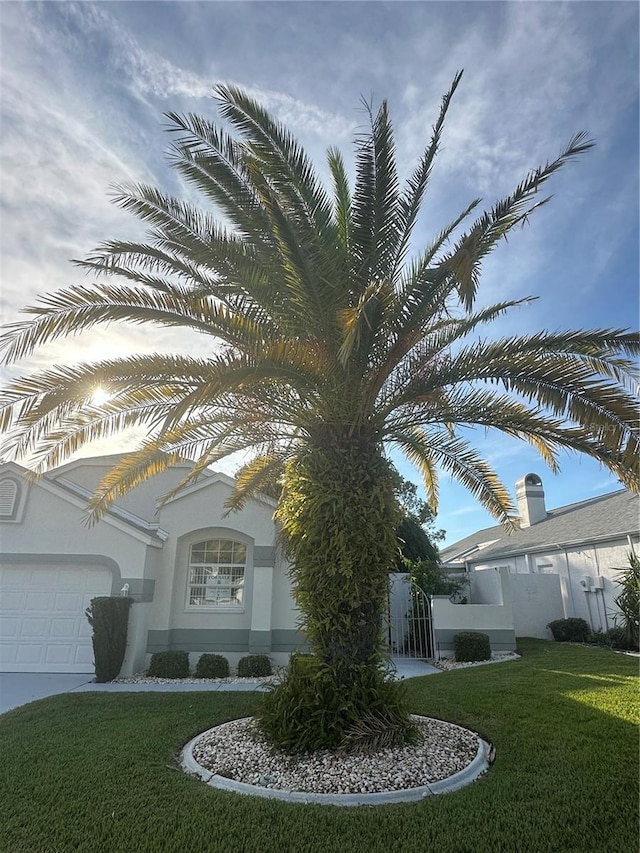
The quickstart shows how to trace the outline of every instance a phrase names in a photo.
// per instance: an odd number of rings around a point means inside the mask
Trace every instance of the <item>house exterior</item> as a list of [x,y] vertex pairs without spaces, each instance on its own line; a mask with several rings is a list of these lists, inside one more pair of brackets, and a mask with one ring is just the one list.
[[520,518],[520,528],[510,533],[500,525],[481,530],[443,549],[441,555],[444,567],[450,571],[469,572],[471,579],[481,570],[506,570],[509,576],[511,603],[516,636],[551,637],[546,624],[557,618],[577,617],[585,619],[595,632],[613,627],[616,610],[617,578],[621,569],[627,566],[629,553],[640,548],[640,496],[623,489],[551,510],[546,509],[543,482],[537,474],[529,473],[516,482],[516,494]]
[[[190,651],[193,663],[202,652],[223,653],[233,665],[247,653],[267,653],[277,663],[285,663],[290,653],[305,644],[297,626],[299,614],[292,597],[287,564],[276,548],[275,503],[265,496],[252,499],[243,510],[226,516],[224,507],[234,482],[224,474],[208,471],[160,507],[157,500],[176,486],[190,470],[191,463],[179,464],[124,495],[93,528],[84,523],[87,498],[120,457],[106,456],[72,461],[35,480],[27,469],[14,463],[0,464],[0,672],[94,672],[91,631],[85,612],[93,596],[128,595],[135,601],[130,613],[127,651],[121,674],[128,675],[146,669],[151,653],[174,649]],[[516,636],[550,636],[546,624],[556,617],[581,616],[596,630],[612,625],[616,574],[639,541],[640,498],[623,490],[547,512],[541,479],[531,473],[517,483],[522,525],[510,535],[500,526],[485,529],[443,550],[442,557],[446,569],[469,573],[469,604],[452,604],[447,597],[435,597],[431,605],[433,655],[452,656],[454,633],[463,630],[482,630],[489,634],[493,651],[513,650]]]
[[234,485],[231,477],[208,471],[160,508],[156,501],[181,481],[190,468],[190,463],[176,466],[141,485],[124,497],[92,528],[83,523],[87,498],[117,459],[117,455],[72,461],[33,481],[26,469],[14,463],[0,464],[0,671],[31,672],[93,672],[92,634],[84,611],[94,596],[129,594],[134,600],[129,621],[128,648],[121,674],[131,674],[145,669],[152,652],[174,649],[189,650],[195,660],[202,652],[224,653],[233,666],[244,653],[266,653],[279,663],[304,640],[296,628],[298,613],[292,598],[287,566],[275,548],[274,503],[265,497],[251,500],[243,510],[225,517],[224,505]]

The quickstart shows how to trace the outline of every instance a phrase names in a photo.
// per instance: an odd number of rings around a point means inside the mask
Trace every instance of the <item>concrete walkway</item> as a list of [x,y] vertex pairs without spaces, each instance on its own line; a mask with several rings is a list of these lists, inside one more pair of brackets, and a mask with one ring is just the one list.
[[[33,701],[62,693],[75,692],[183,692],[206,691],[261,691],[265,689],[263,685],[257,682],[176,682],[164,684],[146,683],[111,683],[99,684],[93,681],[93,674],[39,673],[0,673],[0,714]],[[391,660],[395,670],[395,676],[398,680],[438,673],[439,669],[419,660],[398,657]]]

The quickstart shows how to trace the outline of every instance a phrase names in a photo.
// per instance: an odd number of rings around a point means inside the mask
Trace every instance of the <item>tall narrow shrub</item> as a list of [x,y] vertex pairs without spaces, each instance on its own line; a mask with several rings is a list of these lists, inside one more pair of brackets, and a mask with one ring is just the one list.
[[92,642],[93,646],[96,681],[100,683],[111,681],[119,675],[125,655],[127,638],[129,610],[134,599],[127,597],[97,597],[92,599],[86,613],[89,623],[93,629]]

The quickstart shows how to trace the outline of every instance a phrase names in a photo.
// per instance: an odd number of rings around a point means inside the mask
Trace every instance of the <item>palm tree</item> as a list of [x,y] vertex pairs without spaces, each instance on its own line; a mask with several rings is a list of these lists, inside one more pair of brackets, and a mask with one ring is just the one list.
[[[0,427],[11,430],[10,450],[17,455],[31,454],[41,471],[56,464],[87,442],[135,425],[148,428],[148,438],[105,477],[90,504],[91,517],[98,518],[118,496],[185,456],[197,460],[183,487],[206,467],[235,451],[251,451],[250,461],[240,469],[230,510],[281,478],[282,492],[277,512],[291,564],[295,594],[316,663],[313,675],[340,718],[324,742],[337,742],[346,726],[371,711],[381,718],[395,697],[381,688],[381,617],[385,604],[387,572],[395,561],[397,514],[387,448],[398,447],[421,471],[430,503],[436,506],[440,468],[457,478],[498,520],[513,525],[515,511],[506,487],[459,430],[477,424],[529,441],[555,471],[560,449],[580,450],[601,462],[629,486],[638,489],[638,409],[629,387],[639,336],[617,329],[550,332],[485,341],[478,336],[483,326],[527,299],[474,308],[481,264],[502,238],[545,202],[537,192],[562,167],[593,144],[580,132],[557,158],[532,171],[508,196],[464,226],[480,200],[475,200],[422,251],[412,252],[412,237],[459,74],[445,95],[430,140],[409,179],[401,185],[396,166],[393,131],[386,102],[369,114],[370,130],[356,140],[354,190],[338,149],[327,151],[332,190],[323,187],[307,157],[290,133],[244,92],[232,86],[217,87],[218,110],[232,132],[196,115],[168,114],[174,139],[170,162],[202,195],[207,209],[199,209],[145,185],[117,189],[116,202],[149,225],[147,241],[108,241],[77,265],[96,276],[96,284],[70,287],[39,299],[27,321],[9,325],[3,339],[6,360],[22,358],[43,343],[106,323],[126,321],[194,330],[212,341],[208,357],[154,354],[53,368],[12,381],[4,393]],[[287,745],[320,745],[306,736],[318,723],[317,688]],[[110,399],[98,408],[91,400],[96,384],[109,391]],[[278,700],[286,704],[301,686],[285,687]]]

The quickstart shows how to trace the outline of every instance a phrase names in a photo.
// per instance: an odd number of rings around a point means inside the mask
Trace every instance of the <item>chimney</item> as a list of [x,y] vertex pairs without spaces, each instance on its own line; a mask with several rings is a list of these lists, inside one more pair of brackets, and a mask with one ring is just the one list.
[[544,492],[541,479],[538,475],[530,473],[516,481],[516,497],[521,521],[520,528],[527,528],[545,519],[547,515],[545,505]]

